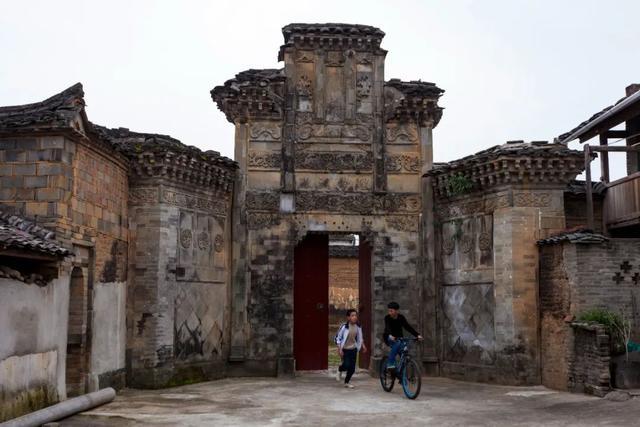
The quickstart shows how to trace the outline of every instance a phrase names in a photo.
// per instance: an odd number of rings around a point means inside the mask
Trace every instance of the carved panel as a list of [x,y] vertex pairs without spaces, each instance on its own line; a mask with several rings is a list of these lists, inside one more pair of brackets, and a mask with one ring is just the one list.
[[502,195],[490,196],[484,199],[478,199],[469,201],[463,200],[452,202],[440,201],[436,208],[436,214],[442,220],[484,213],[490,214],[496,209],[510,206],[511,204],[507,195],[503,194]]
[[[179,217],[176,279],[182,281],[209,282],[224,280],[225,264],[222,253],[224,248],[222,240],[214,243],[213,235],[218,236],[222,239],[225,221],[206,214],[196,213],[189,211],[180,211]],[[214,249],[217,244],[220,250]]]
[[387,172],[394,173],[416,173],[420,171],[420,158],[418,154],[414,153],[409,153],[405,154],[397,154],[387,155],[386,160],[386,168]]
[[282,217],[278,214],[268,214],[251,212],[247,214],[247,225],[250,230],[258,230],[268,228],[279,225]]
[[392,193],[383,195],[362,193],[346,193],[340,194],[299,191],[296,195],[296,211],[349,212],[353,212],[361,214],[370,214],[374,212],[387,212],[418,213],[420,209],[420,199],[418,195]]
[[139,204],[158,203],[159,197],[159,188],[129,188],[129,204]]
[[417,143],[419,139],[417,127],[412,125],[404,124],[388,127],[386,129],[386,140],[388,143],[403,144],[413,144]]
[[520,207],[548,207],[551,202],[551,195],[547,193],[518,193],[514,194],[514,205]]
[[251,150],[253,151],[249,151],[247,162],[249,168],[272,169],[280,169],[282,165],[282,155],[280,152],[266,151],[255,151]]
[[341,51],[328,51],[326,56],[325,65],[328,67],[341,67],[344,65],[345,57],[343,52]]
[[280,201],[280,197],[279,193],[271,192],[264,192],[248,191],[246,194],[246,208],[252,210],[279,211]]
[[296,53],[296,57],[295,61],[298,62],[313,62],[314,57],[314,53],[311,51],[298,50]]
[[348,125],[337,125],[307,124],[303,124],[296,129],[297,140],[304,141],[311,139],[357,139],[361,141],[369,141],[371,137],[371,132],[368,126]]
[[371,92],[372,83],[369,74],[360,74],[357,79],[356,84],[356,97],[361,98],[369,97]]
[[419,216],[386,216],[386,222],[390,228],[398,231],[413,232],[417,232],[419,228]]
[[478,284],[476,285],[446,286],[442,289],[444,352],[445,360],[460,363],[490,365],[494,363],[495,357],[495,338],[494,323],[495,301],[493,284]]
[[325,152],[297,151],[295,154],[295,166],[296,170],[314,170],[337,171],[371,171],[373,166],[373,155],[369,152],[365,153],[351,152]]
[[444,270],[470,270],[491,267],[493,263],[493,216],[480,214],[442,223],[441,228],[441,262]]
[[164,190],[162,193],[162,202],[174,205],[180,207],[192,209],[201,211],[205,211],[217,216],[226,216],[228,211],[228,204],[227,200],[222,198],[214,200],[179,192],[172,190]]
[[300,179],[297,184],[297,188],[301,190],[333,191],[348,192],[358,192],[371,191],[372,187],[372,179],[368,176],[364,176],[355,178],[340,176],[333,176],[311,181],[312,180],[307,177]]
[[269,141],[279,141],[282,136],[282,130],[281,126],[277,124],[267,123],[257,123],[250,126],[250,137],[252,140]]

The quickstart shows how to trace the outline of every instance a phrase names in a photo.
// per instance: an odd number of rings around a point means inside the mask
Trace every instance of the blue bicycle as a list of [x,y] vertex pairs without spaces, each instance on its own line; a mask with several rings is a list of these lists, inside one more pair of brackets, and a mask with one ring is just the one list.
[[416,399],[420,393],[421,387],[421,373],[419,365],[409,354],[409,345],[418,340],[415,338],[397,338],[403,344],[400,351],[400,359],[396,366],[396,369],[387,370],[388,358],[385,357],[381,362],[380,367],[380,381],[383,389],[387,392],[391,392],[397,377],[402,386],[405,396],[410,399]]

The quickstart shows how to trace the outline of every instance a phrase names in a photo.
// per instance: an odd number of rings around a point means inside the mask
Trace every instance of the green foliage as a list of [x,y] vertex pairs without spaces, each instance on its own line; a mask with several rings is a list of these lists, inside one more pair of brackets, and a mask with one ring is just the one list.
[[461,173],[452,176],[447,179],[447,185],[449,192],[452,196],[462,195],[468,193],[472,190],[473,185],[470,179],[466,176]]
[[614,353],[624,353],[627,345],[628,338],[625,333],[629,326],[627,321],[620,315],[609,310],[600,308],[595,308],[581,313],[578,317],[578,321],[589,323],[596,323],[604,326],[611,339],[611,347]]

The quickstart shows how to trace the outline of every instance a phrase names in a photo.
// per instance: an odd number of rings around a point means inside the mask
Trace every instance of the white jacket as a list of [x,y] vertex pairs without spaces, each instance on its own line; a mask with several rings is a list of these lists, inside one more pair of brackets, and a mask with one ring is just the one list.
[[[349,323],[347,322],[341,326],[338,332],[337,337],[337,344],[340,349],[342,349],[347,339],[349,331],[349,326],[348,328]],[[356,350],[360,351],[363,341],[362,329],[359,325],[355,325],[357,326],[356,345]]]

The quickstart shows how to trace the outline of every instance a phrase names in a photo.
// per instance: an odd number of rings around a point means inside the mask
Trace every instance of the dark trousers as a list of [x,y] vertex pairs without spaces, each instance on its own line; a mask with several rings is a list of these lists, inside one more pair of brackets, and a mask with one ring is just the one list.
[[350,380],[355,371],[356,365],[357,349],[353,348],[355,349],[343,350],[343,359],[342,363],[339,368],[339,371],[343,372],[346,371],[345,384],[349,383]]

